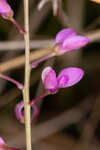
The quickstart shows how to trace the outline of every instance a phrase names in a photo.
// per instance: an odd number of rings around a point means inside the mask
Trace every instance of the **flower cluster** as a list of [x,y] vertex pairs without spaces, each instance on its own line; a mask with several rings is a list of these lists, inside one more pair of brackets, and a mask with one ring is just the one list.
[[[54,94],[59,91],[60,88],[66,88],[74,85],[79,82],[82,78],[84,74],[84,71],[80,68],[73,67],[65,68],[59,72],[58,76],[56,76],[56,71],[49,66],[43,70],[42,75],[41,74],[43,84],[45,89],[45,92],[40,96],[30,101],[30,106],[31,104],[33,112],[32,115],[32,121],[39,113],[37,106],[35,104],[37,101],[41,99],[50,94]],[[62,29],[56,36],[56,51],[57,55],[60,55],[64,53],[69,51],[78,49],[86,45],[89,41],[90,40],[86,37],[77,35],[75,31],[72,29]],[[18,120],[22,123],[25,123],[24,112],[24,102],[22,101],[18,103],[15,108],[15,112],[17,120]],[[18,88],[22,90],[24,86],[22,84],[15,80],[7,76],[0,74],[0,78],[5,79],[15,84]],[[38,64],[46,59],[50,58],[48,57],[35,61],[37,62],[34,62],[35,65],[33,66],[37,66]],[[55,55],[50,55],[50,57],[54,56]],[[3,1],[7,2],[5,0]]]
[[[49,66],[43,70],[43,71],[41,76],[45,91],[42,95],[30,101],[30,103],[26,105],[31,105],[32,109],[32,116],[31,120],[35,119],[35,118],[39,113],[39,111],[35,103],[39,100],[50,94],[54,94],[59,91],[60,88],[66,88],[74,85],[79,82],[82,78],[84,74],[84,71],[80,68],[73,67],[65,68],[62,70],[60,72],[57,77],[55,70]],[[49,55],[44,57],[37,61],[32,63],[31,66],[35,68],[39,63],[52,57],[56,55],[61,55],[69,51],[75,50],[79,49],[83,47],[89,43],[89,41],[88,37],[78,35],[73,29],[63,29],[57,34],[55,40],[54,51]],[[25,33],[24,29],[20,26],[14,18],[14,13],[12,9],[8,3],[7,0],[0,0],[0,14],[3,18],[11,21],[17,27],[21,34],[25,34]],[[21,123],[25,123],[24,106],[24,101],[21,101],[16,105],[15,110],[16,117]],[[13,79],[5,75],[1,74],[0,73],[0,78],[5,79],[13,83],[21,90],[25,89],[24,92],[25,93],[27,89],[24,86],[24,85]],[[0,137],[0,150],[20,150],[18,149],[9,147],[3,139],[4,138]],[[54,14],[57,14],[57,10],[58,8],[54,6]],[[44,2],[43,0],[41,4],[40,2],[40,7],[43,6],[43,5],[47,0]],[[52,0],[52,3],[57,3],[57,1],[55,2]],[[25,25],[27,25],[27,19],[26,21]],[[26,39],[26,45],[27,43],[28,39],[27,41]],[[93,0],[96,1],[98,2],[98,0]],[[27,71],[27,67],[26,65],[26,69]],[[29,11],[24,11],[27,12]],[[27,129],[27,124],[26,127]],[[27,14],[26,17],[27,18]]]
[[[44,93],[40,96],[30,101],[31,106],[34,111],[32,116],[32,120],[39,114],[38,109],[35,104],[38,101],[46,96],[50,94],[55,94],[60,88],[64,88],[72,86],[79,82],[82,78],[84,74],[84,71],[82,69],[73,67],[62,69],[57,78],[56,75],[56,74],[54,70],[50,67],[47,67],[43,70],[42,75],[42,81],[44,85],[45,91],[45,93]],[[22,123],[24,123],[24,114],[23,110],[24,106],[24,102],[22,101],[18,103],[15,108],[15,112],[17,120],[18,120]]]

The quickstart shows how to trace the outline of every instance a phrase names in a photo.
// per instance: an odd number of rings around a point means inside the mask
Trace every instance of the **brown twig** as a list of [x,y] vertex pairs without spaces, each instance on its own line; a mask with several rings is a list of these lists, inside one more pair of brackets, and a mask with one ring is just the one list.
[[[20,66],[24,65],[25,61],[25,56],[23,55],[21,56],[20,56],[14,59],[12,59],[6,62],[0,64],[0,72],[4,72],[12,69],[17,68]],[[49,49],[38,50],[34,52],[31,52],[30,57],[30,61],[33,61],[47,55],[51,53],[52,52],[52,48],[47,48]]]
[[[17,51],[22,52],[21,50],[25,48],[24,41],[20,40],[22,41],[8,41],[0,42],[0,51],[15,51],[13,50]],[[42,48],[46,48],[50,46],[54,45],[54,40],[52,39],[48,39],[42,40],[43,39],[39,40],[34,40],[30,41],[30,47],[31,49],[35,49],[38,48],[36,49]]]

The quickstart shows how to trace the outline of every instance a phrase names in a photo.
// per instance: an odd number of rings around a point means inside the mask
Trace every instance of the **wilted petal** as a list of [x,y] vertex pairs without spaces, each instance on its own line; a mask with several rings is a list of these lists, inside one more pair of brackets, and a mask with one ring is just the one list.
[[78,35],[74,36],[71,36],[64,41],[63,44],[63,48],[67,50],[65,51],[74,50],[84,47],[87,43],[88,45],[89,41],[88,37],[80,36],[76,36]]
[[62,70],[59,74],[57,79],[59,80],[61,77],[65,76],[69,79],[68,80],[64,86],[64,88],[67,87],[73,86],[75,84],[79,82],[82,78],[84,74],[84,71],[82,69],[78,68],[70,67],[71,68],[66,68]]
[[68,81],[68,76],[64,75],[61,76],[57,78],[58,83],[57,87],[60,88],[65,88]]
[[7,2],[6,0],[0,0],[0,13],[3,17],[9,19],[7,18],[12,18],[13,16],[13,11],[10,6]]
[[56,44],[62,43],[64,40],[73,35],[76,35],[76,32],[72,29],[64,29],[59,32],[58,33],[56,36]]
[[24,123],[25,120],[24,115],[24,102],[22,101],[18,103],[15,108],[15,113],[17,120],[18,120],[22,123]]
[[57,80],[55,71],[50,67],[47,67],[43,70],[42,75],[42,79],[45,89],[50,90],[51,88],[51,90],[56,88],[57,84]]

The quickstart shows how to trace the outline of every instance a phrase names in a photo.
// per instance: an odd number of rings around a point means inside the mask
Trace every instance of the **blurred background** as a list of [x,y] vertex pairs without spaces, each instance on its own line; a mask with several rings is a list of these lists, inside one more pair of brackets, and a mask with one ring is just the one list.
[[[57,0],[58,7],[58,11],[56,16],[53,15],[52,0],[46,3],[43,8],[39,11],[37,7],[41,0],[29,0],[30,6],[30,37],[31,41],[30,43],[31,51],[35,52],[39,49],[50,47],[54,44],[54,39],[57,32],[62,29],[67,27],[73,28],[80,34],[88,36],[91,40],[91,43],[84,48],[77,51],[69,52],[64,55],[50,59],[40,64],[37,68],[32,70],[31,77],[31,82],[30,93],[31,99],[42,94],[44,90],[41,81],[41,73],[44,67],[50,65],[55,69],[57,73],[65,67],[81,67],[85,72],[83,79],[76,85],[72,87],[60,90],[57,94],[49,96],[42,100],[37,103],[38,108],[40,109],[40,113],[36,119],[32,123],[32,141],[34,150],[46,150],[44,149],[53,150],[68,150],[74,150],[78,149],[85,150],[91,149],[92,150],[98,150],[100,146],[100,88],[100,65],[99,61],[100,57],[100,5],[92,2],[89,0]],[[0,79],[0,134],[7,142],[9,146],[16,147],[21,149],[25,149],[25,134],[24,125],[17,121],[14,112],[15,105],[21,100],[23,99],[20,91],[12,84],[4,80]],[[24,81],[24,64],[17,67],[11,68],[7,66],[9,61],[16,60],[16,65],[18,62],[18,58],[24,55],[24,38],[19,33],[15,26],[10,22],[0,17],[0,71],[9,76],[23,83]],[[17,0],[8,0],[9,3],[14,11],[15,15],[15,19],[24,27],[23,1]],[[2,71],[5,66],[7,67]]]

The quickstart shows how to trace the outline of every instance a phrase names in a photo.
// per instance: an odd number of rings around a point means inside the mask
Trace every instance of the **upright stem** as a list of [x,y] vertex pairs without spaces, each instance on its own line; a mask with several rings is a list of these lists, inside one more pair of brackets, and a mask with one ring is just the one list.
[[26,137],[26,144],[27,150],[31,150],[32,149],[31,140],[31,124],[30,109],[29,101],[30,97],[29,95],[30,79],[30,63],[29,65],[30,59],[30,53],[29,38],[29,0],[24,0],[24,14],[25,24],[24,22],[25,26],[25,31],[26,31],[24,35],[25,41],[25,83],[23,91],[24,104],[25,112],[25,121]]

